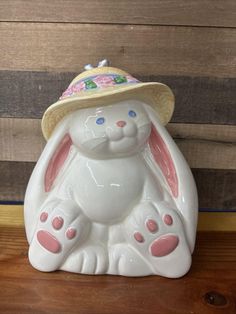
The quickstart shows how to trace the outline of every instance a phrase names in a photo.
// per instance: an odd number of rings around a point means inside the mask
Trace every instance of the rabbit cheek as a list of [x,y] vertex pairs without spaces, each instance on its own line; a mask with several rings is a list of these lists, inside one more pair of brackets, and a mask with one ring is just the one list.
[[124,128],[124,135],[128,137],[136,137],[137,133],[137,128],[136,124],[130,123]]
[[146,125],[139,128],[138,131],[138,141],[141,145],[142,142],[143,144],[146,143],[151,133],[151,123],[150,125]]
[[106,130],[106,132],[107,136],[110,141],[118,141],[122,139],[124,135],[123,134],[122,129],[108,127]]

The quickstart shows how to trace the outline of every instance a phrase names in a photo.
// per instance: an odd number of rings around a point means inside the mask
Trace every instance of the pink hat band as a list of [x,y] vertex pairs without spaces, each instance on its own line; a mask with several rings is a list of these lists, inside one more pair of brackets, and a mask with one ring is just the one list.
[[100,74],[93,76],[82,79],[69,86],[67,90],[64,92],[60,98],[61,100],[70,97],[83,91],[102,89],[113,86],[130,84],[135,83],[140,83],[140,81],[130,75],[108,74]]

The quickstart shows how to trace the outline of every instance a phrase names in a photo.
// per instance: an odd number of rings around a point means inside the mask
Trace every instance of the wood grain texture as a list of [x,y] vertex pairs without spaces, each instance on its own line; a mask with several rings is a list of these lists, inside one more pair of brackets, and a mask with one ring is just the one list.
[[[203,168],[226,169],[236,169],[236,126],[220,125],[192,124],[169,123],[167,128],[192,168]],[[43,149],[45,142],[43,138],[39,119],[22,119],[0,118],[0,148],[0,160],[7,161],[20,161],[33,162],[37,161]]]
[[6,228],[11,228],[24,227],[24,223],[23,206],[21,205],[0,205],[0,230],[3,226]]
[[[204,212],[200,211],[198,215],[198,222],[197,231],[220,231],[235,232],[236,228],[236,212],[217,212],[213,211],[209,212]],[[0,200],[0,228],[3,226],[9,228],[16,228],[24,226],[23,209],[23,205],[2,205]]]
[[35,163],[19,162],[0,162],[0,172],[1,176],[0,181],[0,200],[9,200],[14,201],[23,200],[27,184],[34,167]]
[[188,163],[192,168],[198,168],[231,169],[236,169],[236,143],[222,142],[205,140],[204,138],[200,139],[192,139],[189,138],[185,139],[176,139],[176,142],[181,152],[182,152]]
[[235,1],[231,0],[221,1],[223,0],[217,0],[213,2],[209,0],[190,1],[164,0],[148,0],[144,1],[140,0],[131,0],[129,1],[121,0],[117,2],[109,0],[102,1],[92,0],[85,2],[81,0],[73,0],[67,1],[59,0],[55,1],[51,0],[29,1],[31,0],[1,0],[0,5],[0,21],[58,22],[69,23],[100,23],[133,24],[179,25],[212,26],[235,27],[236,13],[236,8]]
[[[69,313],[98,314],[123,313],[150,314],[154,313],[171,314],[199,313],[204,314],[235,314],[236,282],[236,233],[222,233],[204,232],[198,233],[196,247],[193,257],[193,263],[190,271],[185,277],[174,280],[155,276],[140,278],[130,278],[114,276],[90,276],[66,273],[61,271],[50,273],[44,273],[37,271],[30,266],[27,256],[28,247],[23,228],[8,228],[0,227],[0,276],[1,284],[0,313]],[[212,291],[222,295],[226,302],[223,306],[214,306],[206,303],[206,294]]]
[[208,212],[203,212],[201,211],[198,216],[198,228],[197,226],[198,231],[212,231],[216,232],[220,231],[231,232],[235,232],[236,228],[236,212],[212,212],[214,211]]
[[[153,81],[161,82],[170,86],[174,93],[176,100],[175,111],[171,121],[181,123],[204,123],[227,124],[236,124],[236,107],[235,103],[236,95],[236,78],[230,78],[195,77],[179,76],[142,75],[138,74],[137,78],[144,82]],[[41,118],[46,108],[57,100],[68,86],[70,82],[77,74],[66,72],[66,73],[23,71],[0,71],[0,117],[37,118]]]
[[236,210],[236,170],[225,170],[203,169],[192,169],[193,174],[196,182],[198,192],[199,200],[199,207],[208,209],[210,208],[217,209],[229,209]]
[[236,29],[162,26],[130,25],[78,24],[38,23],[14,23],[2,22],[0,26],[0,39],[5,43],[1,47],[0,69],[51,71],[68,71],[79,72],[86,63],[96,63],[105,57],[118,67],[124,68],[129,72],[144,75],[148,74],[157,75],[174,75],[234,77],[236,69],[235,57],[236,51]]
[[0,118],[0,147],[2,148],[0,152],[0,160],[11,161],[37,161],[46,143],[43,137],[41,129],[41,120],[37,119],[20,119],[4,118]]
[[[192,169],[197,185],[199,196],[199,207],[203,209],[228,210],[236,210],[236,192],[235,188],[236,184],[236,170],[203,169]],[[23,201],[25,192],[28,181],[35,165],[33,162],[18,162],[0,161],[0,168],[1,177],[0,186],[0,201]]]
[[236,141],[236,126],[230,125],[203,124],[201,124],[179,123],[169,123],[166,127],[174,139],[179,140],[183,139],[186,140],[199,140],[217,142],[222,143],[234,144]]

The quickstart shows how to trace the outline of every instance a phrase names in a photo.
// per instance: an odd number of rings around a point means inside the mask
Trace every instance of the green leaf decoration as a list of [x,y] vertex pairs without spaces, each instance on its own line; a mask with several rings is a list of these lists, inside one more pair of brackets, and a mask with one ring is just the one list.
[[90,89],[97,88],[97,86],[95,82],[90,79],[86,80],[85,83],[86,89]]
[[126,77],[119,75],[115,77],[114,78],[114,82],[115,80],[116,84],[126,83],[127,81]]

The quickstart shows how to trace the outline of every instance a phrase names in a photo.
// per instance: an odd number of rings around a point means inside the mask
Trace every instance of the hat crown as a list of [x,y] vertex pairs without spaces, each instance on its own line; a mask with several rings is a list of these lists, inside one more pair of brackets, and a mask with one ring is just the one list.
[[101,92],[108,88],[113,88],[119,86],[131,85],[141,83],[137,79],[133,77],[127,72],[117,68],[107,66],[107,61],[106,63],[102,62],[101,66],[100,62],[98,67],[93,68],[92,65],[88,65],[84,68],[87,70],[83,72],[77,76],[75,78],[70,84],[69,86],[59,99],[62,99],[81,95],[84,93],[88,93],[96,91],[97,92]]
[[70,83],[69,87],[73,85],[77,82],[81,80],[89,79],[91,77],[98,75],[106,74],[107,75],[112,74],[126,76],[130,75],[129,73],[117,68],[108,66],[104,66],[102,67],[98,67],[87,70],[84,71],[74,78],[72,82]]

